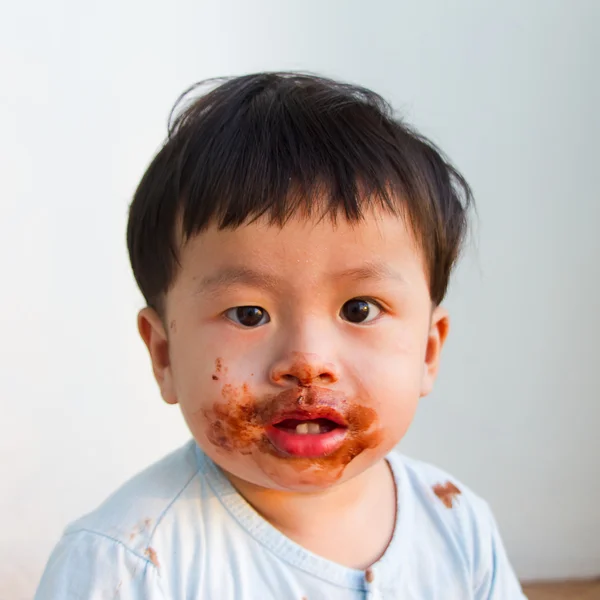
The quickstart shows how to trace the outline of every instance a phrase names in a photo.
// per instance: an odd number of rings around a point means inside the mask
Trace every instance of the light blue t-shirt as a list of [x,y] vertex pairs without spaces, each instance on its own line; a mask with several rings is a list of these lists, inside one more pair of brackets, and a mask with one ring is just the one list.
[[507,558],[489,507],[468,489],[438,469],[393,452],[388,458],[397,486],[397,519],[392,539],[382,558],[366,572],[349,568],[313,554],[282,534],[254,511],[213,462],[192,441],[133,478],[94,511],[68,527],[50,558],[36,594],[35,600],[201,600],[393,600],[515,600],[525,598]]

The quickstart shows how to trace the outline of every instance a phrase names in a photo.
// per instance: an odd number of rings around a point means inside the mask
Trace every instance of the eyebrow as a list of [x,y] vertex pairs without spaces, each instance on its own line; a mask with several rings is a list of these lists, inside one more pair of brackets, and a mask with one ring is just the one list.
[[244,285],[267,289],[274,289],[279,283],[279,279],[272,274],[260,272],[249,268],[248,267],[228,267],[220,270],[213,274],[205,276],[199,283],[196,289],[196,294],[201,293],[209,293],[219,288],[228,287],[236,285]]
[[368,262],[360,267],[348,269],[340,272],[333,273],[330,277],[335,278],[350,279],[356,281],[377,280],[381,281],[387,279],[392,279],[406,284],[406,279],[399,273],[384,263],[376,262]]

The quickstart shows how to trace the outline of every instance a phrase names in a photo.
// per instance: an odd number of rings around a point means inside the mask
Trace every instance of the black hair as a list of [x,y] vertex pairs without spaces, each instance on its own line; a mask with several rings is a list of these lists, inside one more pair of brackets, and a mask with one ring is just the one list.
[[[177,101],[170,115],[167,139],[141,179],[130,208],[126,239],[134,275],[148,305],[162,312],[164,297],[177,275],[179,245],[213,224],[222,229],[233,228],[265,216],[270,223],[282,226],[293,215],[343,217],[352,223],[362,220],[369,208],[382,208],[406,220],[426,261],[432,303],[441,303],[467,230],[467,211],[473,199],[469,185],[435,145],[395,116],[389,104],[379,95],[365,88],[307,74],[289,73],[259,73],[239,77],[205,81],[191,87]],[[208,92],[198,95],[205,86],[213,86]]]

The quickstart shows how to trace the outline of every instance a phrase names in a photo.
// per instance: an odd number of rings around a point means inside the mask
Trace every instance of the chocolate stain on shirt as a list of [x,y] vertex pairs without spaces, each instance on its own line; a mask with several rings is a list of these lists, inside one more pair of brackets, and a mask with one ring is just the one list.
[[451,509],[453,506],[453,502],[456,497],[462,493],[452,482],[448,481],[444,485],[440,484],[437,484],[432,488],[434,492],[447,508]]
[[143,524],[138,524],[130,534],[129,536],[129,540],[130,542],[134,540],[137,535],[140,534],[146,529],[150,528],[153,519],[147,518],[143,520]]
[[147,556],[156,568],[160,568],[160,565],[157,556],[156,552],[152,547],[148,547],[144,552],[144,555]]
[[[306,379],[297,375],[299,386],[285,390],[280,393],[259,399],[252,394],[247,383],[240,386],[225,384],[222,388],[222,401],[214,403],[212,410],[204,411],[207,438],[215,446],[225,452],[237,452],[243,455],[249,455],[258,452],[268,454],[285,462],[299,472],[310,469],[313,474],[318,470],[326,478],[334,481],[340,478],[345,468],[351,461],[365,450],[376,447],[382,441],[383,433],[377,418],[377,414],[366,394],[362,393],[360,398],[351,401],[344,395],[328,388],[309,385],[307,372]],[[348,432],[345,443],[329,455],[317,458],[296,457],[285,455],[275,448],[266,435],[264,429],[279,412],[301,408],[309,410],[312,405],[329,405],[340,411],[347,423]],[[223,369],[222,359],[217,359],[217,373]],[[299,368],[294,370],[295,375],[300,372]]]

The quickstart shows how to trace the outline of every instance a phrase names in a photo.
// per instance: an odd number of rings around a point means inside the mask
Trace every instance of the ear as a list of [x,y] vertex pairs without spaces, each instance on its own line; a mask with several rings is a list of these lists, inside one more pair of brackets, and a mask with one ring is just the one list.
[[159,386],[163,400],[169,404],[176,404],[177,400],[169,354],[169,341],[162,321],[157,312],[153,308],[146,307],[139,312],[138,317],[138,329],[141,336],[148,349],[151,358],[152,366],[155,378]]
[[432,390],[438,372],[442,348],[449,332],[449,316],[447,312],[443,307],[437,306],[432,313],[430,328],[427,341],[421,389],[421,397],[428,395]]

